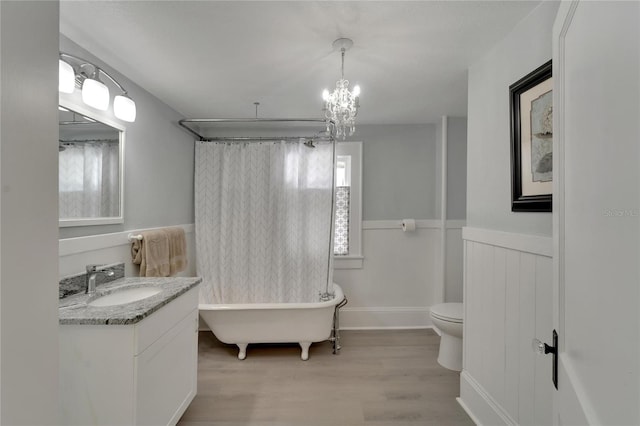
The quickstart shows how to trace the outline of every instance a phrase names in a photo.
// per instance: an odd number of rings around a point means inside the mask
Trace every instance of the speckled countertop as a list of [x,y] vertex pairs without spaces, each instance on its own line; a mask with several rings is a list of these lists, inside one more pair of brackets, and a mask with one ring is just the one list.
[[[99,287],[94,295],[78,294],[59,300],[59,324],[73,324],[114,325],[134,324],[140,321],[197,285],[202,281],[200,277],[171,277],[167,278],[123,278],[110,282]],[[123,288],[155,287],[163,289],[160,293],[135,302],[110,306],[96,307],[87,304],[99,297],[115,292]]]

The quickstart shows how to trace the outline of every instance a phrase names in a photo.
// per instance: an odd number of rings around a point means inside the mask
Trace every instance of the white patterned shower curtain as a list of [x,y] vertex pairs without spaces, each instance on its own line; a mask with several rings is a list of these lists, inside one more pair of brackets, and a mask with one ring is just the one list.
[[64,143],[65,149],[59,152],[59,218],[66,218],[111,217],[120,215],[120,169],[119,160],[120,156],[119,140],[112,141]]
[[333,177],[333,148],[331,143],[316,143],[316,148],[309,148],[301,142],[265,142],[233,143],[197,141],[195,156],[195,211],[197,266],[198,273],[203,279],[200,289],[200,303],[255,303],[314,302],[319,300],[319,294],[326,292],[327,284],[331,280],[330,255],[332,219]]

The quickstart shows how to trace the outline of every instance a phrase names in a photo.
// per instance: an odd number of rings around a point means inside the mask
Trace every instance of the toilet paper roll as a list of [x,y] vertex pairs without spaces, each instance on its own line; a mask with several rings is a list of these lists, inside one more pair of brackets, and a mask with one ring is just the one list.
[[403,232],[411,232],[415,231],[416,227],[416,224],[414,219],[403,219],[401,225]]

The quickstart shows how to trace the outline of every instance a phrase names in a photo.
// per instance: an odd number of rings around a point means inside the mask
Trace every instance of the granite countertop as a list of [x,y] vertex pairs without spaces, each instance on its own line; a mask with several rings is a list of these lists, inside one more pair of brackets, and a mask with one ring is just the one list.
[[[198,277],[187,277],[150,278],[143,277],[139,278],[123,278],[101,285],[93,295],[77,294],[59,300],[59,324],[125,325],[139,322],[200,283],[202,279]],[[126,288],[138,288],[141,287],[153,287],[162,288],[161,292],[150,297],[134,302],[110,306],[98,307],[89,306],[88,303],[97,298]]]

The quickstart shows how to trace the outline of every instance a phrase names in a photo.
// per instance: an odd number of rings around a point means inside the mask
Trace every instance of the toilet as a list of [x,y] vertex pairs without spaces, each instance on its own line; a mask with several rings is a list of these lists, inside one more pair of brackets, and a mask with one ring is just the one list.
[[430,312],[430,316],[433,323],[441,333],[441,339],[438,358],[438,363],[449,370],[462,371],[462,348],[463,326],[463,303],[443,303],[431,307]]

